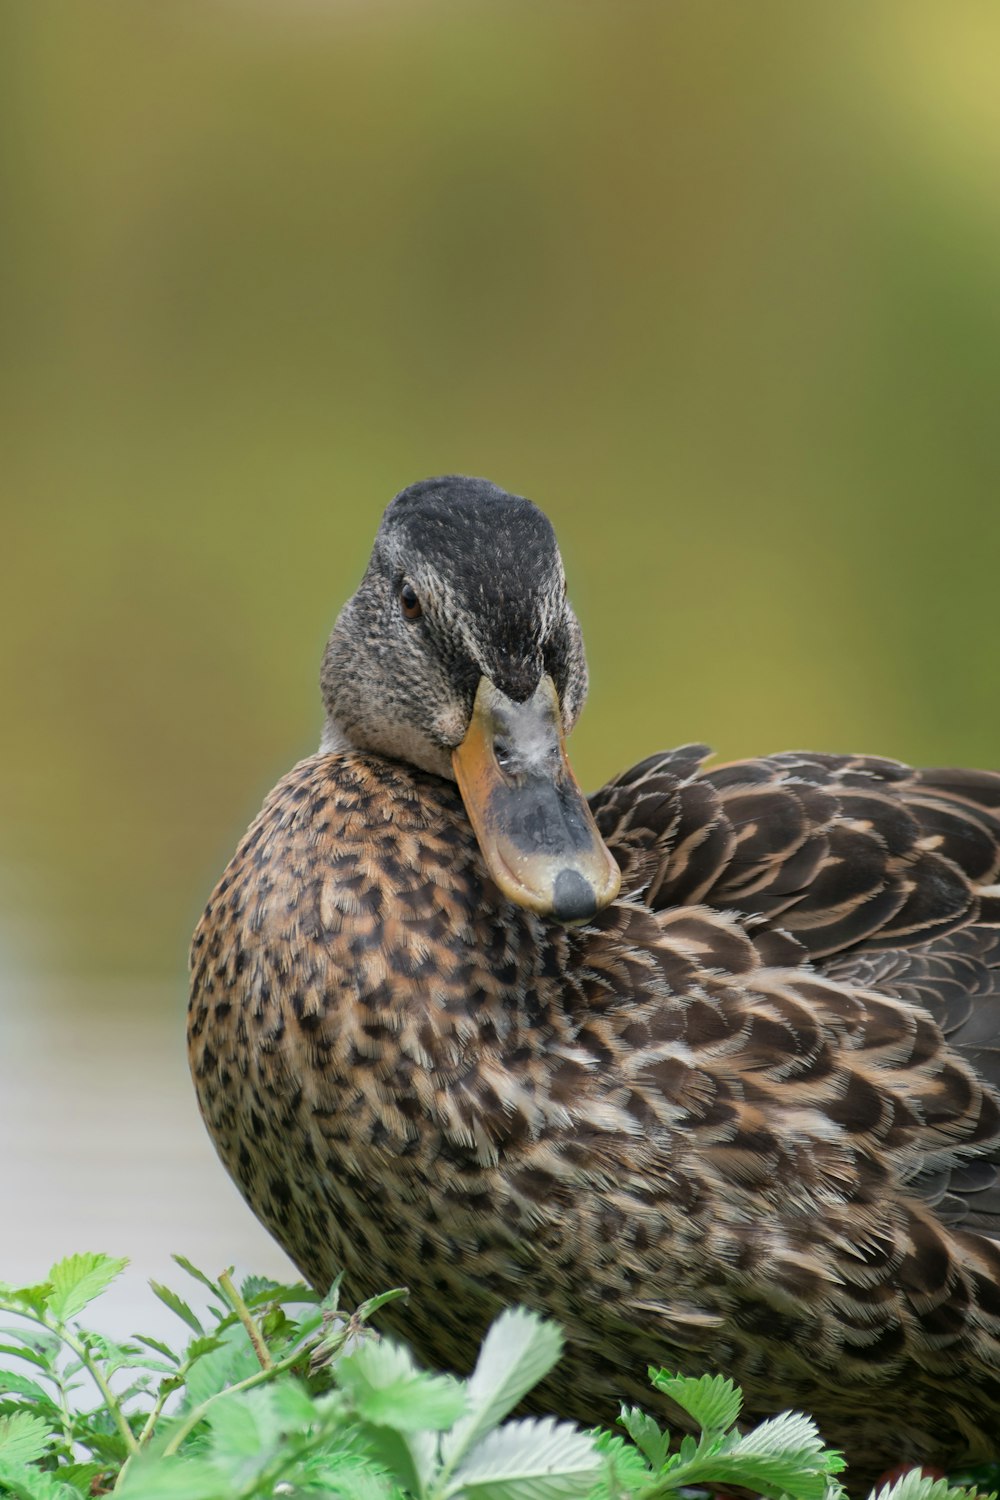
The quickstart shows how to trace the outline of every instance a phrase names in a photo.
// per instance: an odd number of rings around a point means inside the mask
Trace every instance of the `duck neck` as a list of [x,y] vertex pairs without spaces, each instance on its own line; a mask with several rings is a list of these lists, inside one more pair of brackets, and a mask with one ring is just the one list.
[[345,752],[356,748],[343,728],[331,713],[327,712],[319,747],[319,754],[328,754]]

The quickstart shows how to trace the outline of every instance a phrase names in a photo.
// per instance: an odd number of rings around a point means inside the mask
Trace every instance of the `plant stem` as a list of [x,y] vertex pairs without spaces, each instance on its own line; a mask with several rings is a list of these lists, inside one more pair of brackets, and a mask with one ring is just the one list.
[[97,1363],[93,1361],[85,1345],[72,1334],[66,1326],[57,1321],[38,1319],[51,1331],[56,1333],[77,1357],[82,1365],[92,1377],[113,1417],[130,1455],[138,1454],[139,1444],[115,1394]]
[[[92,1358],[88,1349],[70,1330],[67,1325],[32,1306],[19,1300],[0,1299],[0,1307],[42,1327],[54,1334],[75,1354],[81,1365],[91,1375],[112,1415],[130,1455],[139,1452],[138,1443],[119,1402],[99,1366]],[[61,1382],[57,1374],[56,1380],[59,1387],[64,1412],[67,1404]]]
[[73,1419],[69,1406],[69,1401],[65,1383],[58,1370],[54,1368],[52,1375],[58,1394],[64,1436],[68,1448],[72,1450],[74,1440],[73,1431]]
[[[178,1367],[175,1375],[161,1381],[156,1400],[149,1412],[138,1437],[138,1450],[142,1450],[152,1438],[156,1425],[169,1398],[183,1386],[191,1367],[191,1361],[185,1360]],[[131,1465],[135,1454],[129,1454],[116,1478],[114,1489],[118,1489]]]
[[254,1321],[244,1300],[237,1289],[228,1271],[224,1271],[219,1278],[219,1284],[236,1312],[249,1337],[262,1370],[267,1371],[272,1369],[274,1364],[260,1330]]
[[207,1410],[222,1397],[250,1389],[267,1382],[302,1361],[302,1347],[275,1364],[233,1384],[205,1399],[185,1417],[162,1451],[162,1457],[174,1456],[183,1442],[190,1433],[203,1419]]
[[[162,1389],[168,1382],[161,1382],[161,1388],[154,1405],[150,1411],[138,1437],[138,1444],[140,1449],[144,1447],[151,1437],[156,1424],[167,1400],[180,1387],[176,1384],[172,1385],[171,1389]],[[181,1367],[178,1373],[182,1378],[186,1373],[186,1367]]]
[[[167,1382],[161,1382],[161,1389],[154,1405],[150,1411],[138,1438],[138,1450],[142,1449],[150,1440],[165,1403],[171,1394],[178,1388],[175,1384],[171,1390],[164,1390],[162,1386]],[[131,1465],[136,1454],[130,1453],[121,1468],[116,1478],[113,1492],[118,1489]],[[182,1377],[186,1372],[186,1366],[182,1366],[178,1372]]]

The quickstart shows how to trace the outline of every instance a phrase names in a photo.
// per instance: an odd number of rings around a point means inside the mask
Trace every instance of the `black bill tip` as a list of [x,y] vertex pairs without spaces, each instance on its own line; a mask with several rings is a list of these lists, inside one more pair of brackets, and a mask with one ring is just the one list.
[[590,883],[577,871],[570,868],[563,868],[556,877],[553,889],[553,915],[560,922],[573,922],[586,920],[594,916],[598,909],[597,897]]

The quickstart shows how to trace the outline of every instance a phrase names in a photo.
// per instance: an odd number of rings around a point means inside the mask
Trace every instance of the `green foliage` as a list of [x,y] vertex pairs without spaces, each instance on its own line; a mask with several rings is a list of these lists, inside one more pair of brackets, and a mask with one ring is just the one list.
[[726,1431],[735,1424],[742,1406],[742,1394],[730,1380],[719,1377],[704,1376],[699,1379],[670,1375],[665,1371],[649,1367],[649,1378],[654,1387],[669,1397],[697,1422],[706,1434]]
[[[623,1433],[589,1432],[554,1418],[511,1418],[520,1401],[555,1367],[563,1348],[560,1330],[526,1309],[508,1310],[490,1328],[469,1379],[424,1372],[405,1347],[378,1337],[368,1323],[402,1288],[379,1295],[346,1316],[339,1308],[339,1281],[324,1300],[308,1289],[250,1277],[237,1289],[228,1270],[214,1280],[179,1256],[175,1262],[212,1300],[201,1316],[174,1290],[154,1283],[152,1291],[178,1318],[187,1341],[177,1347],[143,1334],[120,1344],[79,1323],[78,1317],[125,1267],[121,1260],[88,1253],[55,1264],[44,1283],[22,1289],[0,1285],[0,1311],[17,1320],[1,1329],[0,1410],[0,1495],[22,1500],[63,1500],[111,1493],[125,1500],[268,1500],[278,1494],[334,1500],[657,1500],[699,1487],[736,1486],[775,1500],[842,1500],[840,1456],[824,1448],[813,1421],[789,1411],[744,1432],[736,1428],[743,1396],[722,1377],[690,1378],[650,1369],[651,1384],[701,1430],[676,1441],[652,1416],[636,1408],[622,1408]],[[971,1476],[968,1490],[912,1473],[872,1500],[974,1500],[981,1475]]]
[[699,1437],[684,1436],[674,1452],[670,1433],[647,1414],[635,1408],[623,1408],[619,1419],[645,1461],[641,1469],[630,1459],[628,1478],[632,1491],[647,1500],[692,1487],[738,1486],[774,1500],[823,1500],[841,1489],[834,1477],[844,1468],[840,1455],[824,1447],[813,1420],[799,1413],[786,1412],[742,1434],[735,1425],[742,1403],[741,1391],[722,1377],[688,1378],[650,1369],[651,1382],[702,1428]]
[[[970,1487],[963,1487],[946,1478],[936,1478],[924,1474],[915,1468],[893,1483],[887,1483],[873,1494],[872,1500],[976,1500],[985,1493],[975,1483]],[[991,1493],[991,1500],[995,1500],[995,1496]]]
[[[656,1500],[695,1488],[737,1487],[774,1500],[841,1500],[846,1495],[839,1477],[845,1467],[841,1455],[825,1447],[812,1419],[798,1412],[785,1412],[742,1433],[736,1426],[742,1403],[742,1392],[730,1381],[721,1377],[690,1378],[650,1368],[649,1381],[702,1428],[698,1437],[685,1435],[677,1445],[651,1416],[636,1408],[623,1408],[619,1420],[635,1446],[630,1448],[617,1439],[607,1439],[603,1447],[617,1474],[618,1491],[641,1500]],[[981,1474],[982,1487],[960,1488],[945,1479],[926,1478],[916,1469],[871,1496],[869,1500],[971,1500],[988,1492],[987,1474]]]

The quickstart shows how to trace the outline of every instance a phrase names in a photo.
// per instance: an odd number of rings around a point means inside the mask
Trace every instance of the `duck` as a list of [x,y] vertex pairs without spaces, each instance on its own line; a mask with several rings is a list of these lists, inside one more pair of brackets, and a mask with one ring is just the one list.
[[895,1464],[951,1466],[995,1458],[1000,1435],[1000,773],[922,768],[868,755],[785,753],[715,765],[699,744],[651,755],[586,798],[575,780],[565,745],[588,695],[586,656],[554,530],[538,506],[487,481],[453,474],[410,485],[384,511],[363,581],[339,614],[322,661],[323,741],[272,790],[209,899],[192,940],[188,1047],[199,1107],[218,1154],[248,1204],[313,1287],[325,1291],[340,1272],[355,1300],[404,1284],[411,1298],[383,1308],[383,1324],[434,1365],[468,1371],[487,1325],[508,1304],[528,1305],[562,1325],[567,1352],[528,1405],[586,1424],[614,1420],[622,1402],[651,1409],[646,1367],[728,1375],[742,1386],[748,1421],[793,1407],[811,1413],[860,1486]]

